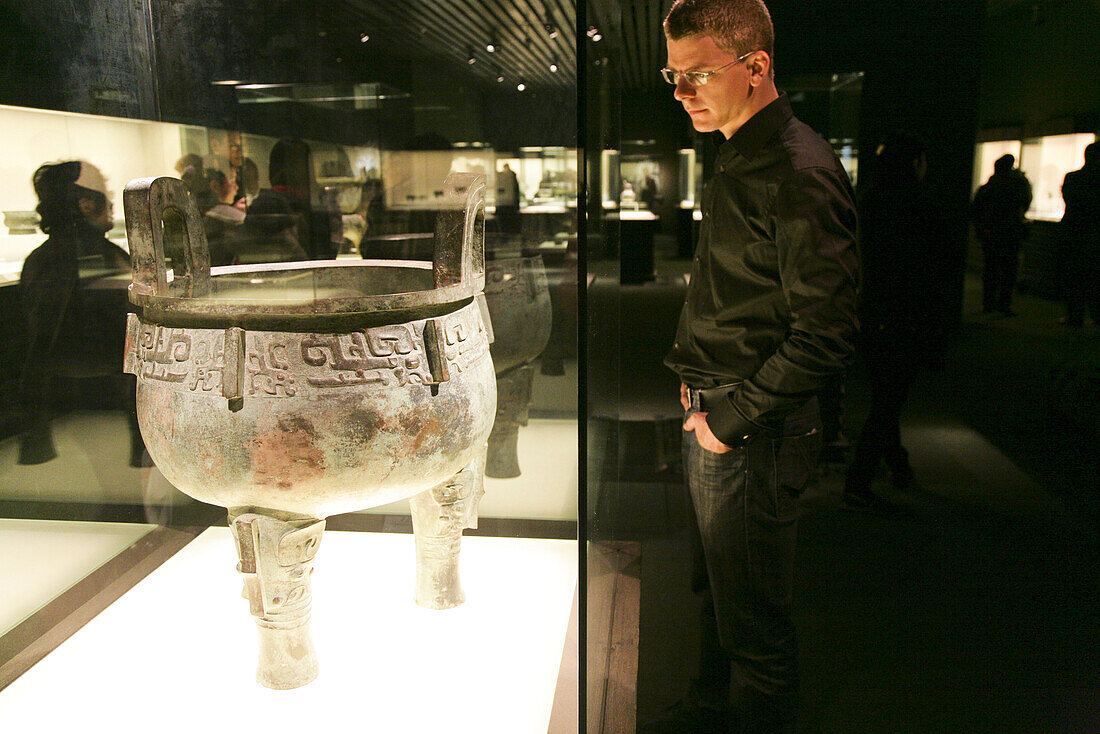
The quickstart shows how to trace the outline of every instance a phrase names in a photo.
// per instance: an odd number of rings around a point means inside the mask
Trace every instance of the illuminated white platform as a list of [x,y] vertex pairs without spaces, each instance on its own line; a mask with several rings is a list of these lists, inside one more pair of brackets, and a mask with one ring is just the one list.
[[22,621],[138,540],[156,526],[145,524],[136,524],[17,519],[0,519],[0,635],[5,634]]
[[135,730],[150,728],[161,732],[230,731],[309,731],[348,724],[357,731],[420,734],[425,732],[526,734],[547,731],[577,577],[576,541],[468,537],[462,542],[462,577],[468,601],[459,608],[443,611],[425,610],[414,605],[414,548],[411,534],[326,532],[315,563],[313,628],[321,669],[318,680],[293,691],[272,691],[255,684],[256,630],[241,588],[232,541],[227,528],[210,528],[0,693],[0,731]]

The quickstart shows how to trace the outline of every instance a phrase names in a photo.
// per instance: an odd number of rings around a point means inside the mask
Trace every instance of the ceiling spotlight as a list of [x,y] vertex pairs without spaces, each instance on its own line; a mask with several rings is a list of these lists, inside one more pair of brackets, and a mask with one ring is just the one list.
[[472,49],[473,48],[468,48],[468,54],[467,63],[471,65],[476,64],[477,60]]
[[490,53],[495,53],[500,48],[500,44],[494,39],[490,39],[487,43],[485,47],[486,51]]
[[526,87],[525,83],[521,81],[517,84],[516,90],[521,92],[525,91]]
[[560,34],[558,28],[551,23],[552,22],[548,22],[544,25],[544,29],[547,35],[551,39],[556,39]]
[[471,65],[476,64],[477,60],[474,56],[470,56],[467,60],[467,63]]
[[364,32],[360,34],[360,41],[361,43],[365,43],[369,41],[371,37],[366,33]]
[[498,83],[502,83],[505,81],[505,77],[499,69],[497,69],[497,73],[496,80]]
[[602,39],[602,35],[598,29],[594,26],[590,26],[586,32],[586,34],[593,42],[597,42]]
[[556,73],[559,69],[559,67],[556,60],[553,60],[549,66],[549,70],[554,73]]

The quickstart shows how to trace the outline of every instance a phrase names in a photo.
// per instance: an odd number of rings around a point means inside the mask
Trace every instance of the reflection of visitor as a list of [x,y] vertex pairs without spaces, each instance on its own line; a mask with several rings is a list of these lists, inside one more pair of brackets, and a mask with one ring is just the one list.
[[520,190],[517,176],[508,163],[504,163],[502,169],[498,174],[497,200],[496,213],[501,226],[501,230],[506,233],[518,233],[520,229],[519,209],[520,197]]
[[19,463],[38,464],[56,457],[47,411],[51,377],[118,377],[121,401],[130,407],[132,463],[141,462],[143,448],[131,405],[134,392],[121,371],[126,312],[125,299],[111,300],[109,291],[86,292],[81,277],[129,272],[130,256],[103,236],[113,227],[113,209],[102,174],[91,163],[75,160],[41,166],[33,175],[33,185],[39,200],[40,227],[49,237],[24,260],[18,293],[26,322],[27,348],[21,379],[21,396],[25,413],[25,425],[20,450]]
[[230,179],[234,181],[236,188],[235,201],[244,198],[245,185],[242,179],[242,170],[245,160],[243,152],[243,147],[240,132],[231,130],[208,130],[208,143],[211,155],[209,160],[205,164],[205,168],[213,168],[224,171]]
[[334,259],[339,249],[330,238],[333,228],[329,213],[314,205],[315,183],[313,179],[311,150],[306,142],[295,138],[285,138],[278,141],[271,150],[269,164],[269,176],[273,190],[286,202],[297,221],[297,241],[310,259]]
[[238,264],[249,264],[307,260],[307,254],[300,243],[298,226],[301,220],[296,214],[291,204],[280,194],[271,190],[263,189],[248,208],[242,224],[226,235],[224,248],[219,248],[217,254],[211,249],[211,265]]
[[641,202],[650,210],[654,210],[658,196],[658,186],[656,180],[650,172],[645,173],[643,188],[640,197]]
[[206,176],[210,194],[217,202],[203,213],[203,223],[212,265],[228,264],[228,254],[225,250],[228,235],[245,221],[245,213],[242,207],[243,199],[235,205],[237,190],[236,183],[223,172],[216,169],[209,169]]

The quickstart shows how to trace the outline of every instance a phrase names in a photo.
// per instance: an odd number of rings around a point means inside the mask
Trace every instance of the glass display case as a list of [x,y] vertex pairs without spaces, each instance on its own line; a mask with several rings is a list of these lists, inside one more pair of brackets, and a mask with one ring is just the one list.
[[436,210],[441,205],[443,196],[442,182],[451,171],[463,171],[481,174],[487,177],[488,185],[487,204],[493,207],[496,197],[496,173],[495,154],[491,148],[464,148],[456,150],[430,151],[383,151],[381,173],[387,208],[400,209]]
[[618,150],[601,150],[601,198],[603,210],[612,210],[618,208],[622,189],[622,182],[620,168],[620,154]]
[[[39,109],[35,99],[0,108],[6,171],[0,190],[0,544],[5,592],[0,605],[0,728],[48,730],[82,726],[126,690],[128,719],[162,722],[164,689],[227,720],[244,715],[258,727],[312,726],[318,706],[349,715],[369,697],[372,726],[488,732],[564,730],[579,714],[580,594],[576,219],[578,157],[574,114],[561,105],[531,103],[552,133],[500,129],[517,100],[431,34],[367,32],[344,10],[328,6],[290,18],[262,9],[221,6],[200,17],[181,16],[170,2],[152,0],[122,19],[98,17],[92,24],[103,44],[85,49],[82,69],[50,68],[61,110]],[[92,76],[120,64],[139,87],[159,90],[148,106],[120,104],[119,116],[86,114]],[[296,615],[311,597],[319,677],[281,680],[277,669],[301,647]],[[348,471],[355,492],[382,487],[371,499],[322,509],[292,506],[291,495],[329,496],[336,471]],[[72,41],[56,9],[16,10],[24,26],[59,48]],[[527,73],[529,98],[575,99],[576,79]],[[562,31],[537,52],[574,67],[573,18],[561,17]],[[401,25],[462,23],[379,2],[359,5],[367,15],[401,14]],[[463,525],[461,579],[435,560],[453,555]],[[505,71],[519,75],[528,57],[500,55]],[[343,399],[356,417],[335,418],[325,401]],[[373,92],[391,80],[404,91],[388,100]],[[228,498],[200,490],[239,485],[242,493]],[[286,690],[279,705],[257,681]],[[501,185],[508,170],[516,175],[518,196]],[[434,452],[438,440],[471,447]],[[508,207],[515,209],[515,233],[504,226]],[[303,75],[320,81],[307,86],[285,82]],[[479,682],[456,693],[459,678]]]
[[521,205],[521,211],[552,213],[564,212],[568,208],[575,208],[577,204],[577,150],[555,146],[528,146],[521,148],[518,174],[521,193],[524,201]]
[[1061,196],[1061,186],[1066,173],[1081,168],[1084,164],[1084,148],[1097,139],[1095,133],[1074,133],[1031,138],[990,141],[979,143],[976,148],[972,192],[986,182],[992,174],[995,161],[1006,154],[1012,154],[1016,159],[1016,165],[1027,177],[1032,187],[1032,203],[1026,216],[1031,220],[1058,222],[1064,213],[1064,202]]
[[1065,205],[1061,195],[1061,186],[1066,173],[1081,168],[1084,164],[1084,148],[1096,140],[1095,133],[1079,133],[1075,134],[1054,135],[1023,140],[1017,164],[1032,184],[1033,200],[1027,216],[1032,219],[1048,221],[1059,221],[1064,213]]
[[697,191],[701,191],[702,167],[701,161],[697,160],[696,151],[690,148],[679,150],[678,180],[680,196],[680,208],[693,210],[698,206]]

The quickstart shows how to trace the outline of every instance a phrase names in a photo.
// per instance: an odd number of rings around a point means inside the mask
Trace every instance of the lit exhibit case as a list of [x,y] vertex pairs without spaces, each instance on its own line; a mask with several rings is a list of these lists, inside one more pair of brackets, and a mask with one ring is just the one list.
[[[349,716],[367,703],[372,724],[382,729],[499,732],[560,730],[578,716],[580,600],[576,223],[577,147],[569,105],[528,103],[532,118],[562,116],[534,132],[496,129],[517,106],[517,94],[441,48],[435,35],[366,38],[342,9],[326,6],[296,18],[223,4],[201,19],[154,0],[115,18],[96,17],[82,64],[50,67],[45,96],[4,97],[0,110],[7,173],[0,185],[0,550],[0,729],[54,730],[117,717],[161,722],[163,691],[208,705],[216,717],[267,727],[306,726],[319,708]],[[63,48],[70,32],[51,5],[16,11],[27,32]],[[575,99],[575,76],[531,74],[527,98]],[[506,231],[498,208],[504,164],[517,175],[516,232]],[[562,33],[537,51],[572,67],[574,20],[561,16]],[[418,7],[367,2],[371,9],[417,23]],[[453,705],[423,705],[455,697],[455,680],[477,680]],[[498,28],[517,50],[525,27]],[[103,708],[127,690],[126,714]],[[501,54],[505,72],[527,61]]]
[[1027,177],[1032,187],[1032,204],[1027,213],[1027,218],[1038,221],[1059,222],[1064,212],[1064,202],[1061,196],[1061,186],[1066,173],[1079,169],[1084,165],[1084,148],[1096,140],[1095,133],[1074,133],[1023,139],[990,141],[977,144],[976,148],[974,174],[972,182],[972,192],[986,182],[993,173],[993,167],[996,160],[1007,154],[1013,155],[1016,160],[1016,165]]
[[520,207],[521,235],[524,246],[562,255],[566,250],[569,238],[576,235],[578,153],[577,149],[554,146],[528,146],[520,148],[517,174],[521,196]]
[[457,150],[434,151],[384,151],[382,155],[382,173],[386,206],[393,209],[405,209],[434,210],[444,203],[444,192],[441,183],[450,172],[467,172],[485,176],[488,184],[486,198],[487,206],[495,206],[496,188],[496,172],[494,152],[490,149],[478,148],[462,148]]

